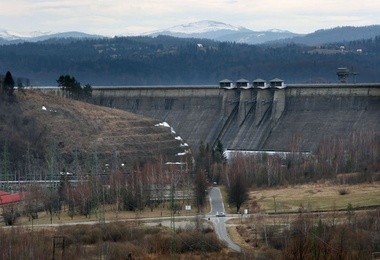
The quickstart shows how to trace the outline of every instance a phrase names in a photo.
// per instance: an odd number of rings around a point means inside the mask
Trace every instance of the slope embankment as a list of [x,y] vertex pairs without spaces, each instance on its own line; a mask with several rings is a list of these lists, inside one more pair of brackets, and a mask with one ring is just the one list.
[[[23,93],[17,93],[17,101],[6,106],[11,111],[17,108],[17,115],[13,115],[13,118],[20,118],[20,123],[12,126],[11,121],[5,125],[0,124],[0,132],[18,136],[18,138],[8,138],[8,147],[19,146],[16,142],[21,141],[35,129],[39,129],[38,136],[34,136],[21,144],[25,147],[17,152],[19,159],[28,157],[30,161],[40,162],[42,166],[48,162],[53,171],[76,171],[80,168],[84,172],[95,171],[103,172],[109,167],[115,169],[125,167],[124,171],[130,171],[135,163],[164,160],[169,161],[180,161],[178,153],[183,153],[185,148],[181,146],[181,141],[166,127],[155,126],[159,120],[138,115],[126,111],[87,103],[44,93],[40,91],[27,90]],[[39,158],[33,158],[35,146],[42,151],[37,154]],[[31,118],[35,126],[29,126]]]

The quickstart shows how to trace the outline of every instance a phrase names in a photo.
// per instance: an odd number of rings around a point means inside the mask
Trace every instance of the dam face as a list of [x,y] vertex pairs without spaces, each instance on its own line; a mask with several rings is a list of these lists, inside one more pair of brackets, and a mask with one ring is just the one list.
[[196,151],[201,141],[214,145],[219,139],[226,149],[291,151],[295,147],[291,140],[300,139],[297,149],[304,151],[313,151],[323,138],[337,136],[348,139],[350,134],[356,131],[374,131],[379,135],[380,127],[380,83],[378,84],[294,84],[282,89],[272,88],[263,89],[255,88],[220,88],[216,86],[123,87],[117,88],[95,88],[93,92],[93,100],[95,104],[117,108],[155,118],[160,121],[167,121],[181,137]]

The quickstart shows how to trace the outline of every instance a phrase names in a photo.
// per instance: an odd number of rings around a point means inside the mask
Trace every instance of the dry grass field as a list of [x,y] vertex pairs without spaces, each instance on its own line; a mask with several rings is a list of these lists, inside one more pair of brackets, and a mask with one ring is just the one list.
[[[320,184],[309,184],[275,188],[254,190],[249,193],[250,202],[256,201],[262,210],[269,212],[297,212],[302,207],[311,211],[320,211],[346,209],[349,202],[354,208],[376,206],[380,205],[380,185],[379,181],[374,183],[369,183],[353,185],[335,185],[326,183]],[[347,194],[340,195],[345,192]]]
[[[345,254],[353,259],[365,259],[372,251],[378,248],[376,241],[380,238],[378,220],[380,216],[380,182],[352,185],[334,185],[330,183],[297,185],[284,187],[251,190],[248,201],[241,208],[248,208],[256,203],[259,207],[255,213],[228,221],[228,230],[231,238],[239,244],[242,248],[251,253],[253,258],[268,259],[287,259],[286,255],[290,249],[289,244],[291,239],[296,239],[297,228],[300,223],[302,228],[307,228],[312,234],[319,226],[323,226],[325,236],[319,240],[327,244],[336,242],[341,230],[350,238],[356,234],[362,234],[354,239],[347,239],[341,249]],[[360,251],[360,244],[368,245],[368,249]],[[335,254],[327,250],[324,254]],[[304,238],[303,243],[307,243],[308,239]],[[359,208],[368,210],[354,210]],[[334,244],[333,249],[339,246]],[[347,206],[351,204],[352,208]],[[313,259],[307,257],[304,259]]]
[[[52,221],[48,212],[38,212],[38,219],[34,219],[33,221],[29,218],[25,216],[21,216],[16,223],[17,226],[31,226],[32,224],[36,226],[40,225],[55,224],[64,224],[88,222],[102,222],[103,220],[112,222],[115,221],[136,221],[138,222],[143,219],[150,218],[161,218],[159,217],[167,218],[171,216],[171,212],[168,208],[170,203],[168,203],[157,206],[159,207],[152,209],[146,208],[144,210],[132,211],[116,211],[114,205],[106,205],[103,214],[103,208],[100,206],[90,214],[90,216],[86,218],[85,216],[77,214],[72,218],[68,215],[67,208],[63,208],[62,212],[58,215],[53,213]],[[180,217],[187,216],[193,216],[197,214],[202,214],[209,211],[211,207],[207,206],[201,213],[198,213],[196,207],[194,207],[190,210],[181,210],[174,215]],[[1,221],[0,226],[5,225]]]

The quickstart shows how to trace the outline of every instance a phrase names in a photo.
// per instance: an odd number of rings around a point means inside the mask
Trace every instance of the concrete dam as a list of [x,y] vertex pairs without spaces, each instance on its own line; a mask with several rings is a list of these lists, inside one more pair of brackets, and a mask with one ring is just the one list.
[[[337,136],[347,139],[354,131],[374,131],[378,135],[380,131],[380,83],[356,84],[339,83],[341,84],[290,84],[283,88],[231,87],[209,86],[161,86],[139,87],[114,87],[94,88],[93,95],[94,103],[121,109],[155,118],[160,121],[169,123],[174,129],[192,148],[196,152],[201,141],[213,145],[220,139],[225,149],[238,150],[313,151],[323,138]],[[293,146],[297,141],[297,148]]]

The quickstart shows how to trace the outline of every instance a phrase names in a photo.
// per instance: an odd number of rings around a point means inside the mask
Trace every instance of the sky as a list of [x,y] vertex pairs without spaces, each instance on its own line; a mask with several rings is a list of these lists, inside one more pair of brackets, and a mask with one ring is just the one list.
[[34,31],[51,32],[77,31],[108,36],[123,35],[134,35],[164,29],[177,25],[206,20],[211,20],[244,27],[257,31],[272,29],[288,30],[297,33],[309,33],[319,29],[326,29],[341,26],[360,26],[376,24],[380,24],[380,0],[375,0],[0,0],[0,30],[7,30],[13,32],[30,32]]

